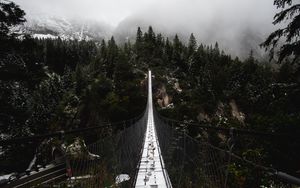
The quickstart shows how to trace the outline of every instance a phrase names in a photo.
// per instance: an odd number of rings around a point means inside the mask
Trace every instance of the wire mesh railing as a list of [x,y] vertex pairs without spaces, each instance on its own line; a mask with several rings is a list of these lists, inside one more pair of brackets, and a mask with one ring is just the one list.
[[87,147],[89,154],[84,156],[77,155],[77,157],[67,156],[68,161],[69,159],[70,176],[67,180],[59,183],[59,186],[63,187],[63,186],[80,188],[107,187],[132,187],[134,182],[135,176],[137,172],[137,166],[140,158],[146,125],[147,117],[147,113],[145,113],[143,117],[131,126],[127,127],[124,124],[124,128],[116,133],[112,133],[106,137],[101,139]]
[[[10,148],[20,144],[31,148],[34,144],[37,148],[33,159],[27,169],[20,169],[20,173],[16,173],[16,177],[12,180],[7,181],[6,186],[24,184],[26,180],[31,181],[30,185],[26,183],[26,186],[53,187],[57,186],[64,187],[104,187],[107,185],[114,185],[119,184],[123,187],[130,187],[135,178],[136,168],[138,163],[143,142],[147,118],[147,113],[145,113],[132,119],[99,126],[67,131],[63,131],[42,135],[12,139],[8,140],[2,140],[0,144],[5,148]],[[60,175],[55,169],[59,165]],[[46,178],[41,178],[39,175],[40,174]],[[65,145],[66,142],[73,144]],[[53,171],[49,168],[53,166]],[[127,182],[120,183],[125,180]],[[85,143],[88,143],[86,147]]]
[[173,186],[178,188],[185,187],[204,187],[217,187],[224,188],[228,187],[232,188],[239,187],[296,187],[300,185],[300,180],[298,178],[276,170],[274,165],[269,163],[269,159],[265,156],[268,150],[267,146],[272,147],[272,142],[277,137],[267,138],[261,136],[255,137],[253,132],[246,130],[239,130],[241,134],[236,134],[235,130],[229,128],[225,129],[221,128],[219,130],[214,127],[201,126],[196,128],[191,129],[187,123],[177,121],[161,117],[157,112],[154,113],[158,136],[164,161]]

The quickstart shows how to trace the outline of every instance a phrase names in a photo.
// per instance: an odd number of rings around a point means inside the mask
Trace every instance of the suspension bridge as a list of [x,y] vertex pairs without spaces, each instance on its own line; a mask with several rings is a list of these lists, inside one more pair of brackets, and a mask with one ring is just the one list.
[[220,127],[204,124],[196,124],[178,121],[160,116],[153,106],[152,91],[152,77],[150,70],[148,76],[148,96],[147,105],[143,114],[135,118],[120,122],[104,124],[100,126],[68,131],[62,131],[48,134],[7,140],[0,140],[0,145],[5,149],[21,143],[29,146],[33,143],[56,138],[62,142],[66,137],[79,137],[90,140],[86,146],[84,139],[77,139],[69,146],[60,149],[56,147],[51,149],[52,161],[41,161],[39,155],[35,156],[25,173],[15,173],[5,180],[0,180],[0,187],[74,187],[79,188],[108,187],[167,188],[176,187],[180,188],[191,187],[210,187],[214,188],[239,187],[293,187],[300,186],[300,181],[294,172],[285,172],[275,169],[272,164],[267,164],[255,149],[257,145],[268,147],[272,144],[276,144],[279,140],[289,138],[289,135],[258,132],[248,130]]

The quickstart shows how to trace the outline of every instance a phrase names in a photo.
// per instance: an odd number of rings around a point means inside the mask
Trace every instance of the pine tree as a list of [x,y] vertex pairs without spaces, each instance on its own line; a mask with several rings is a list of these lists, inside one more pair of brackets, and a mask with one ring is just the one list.
[[184,46],[180,40],[179,39],[178,35],[176,34],[173,41],[173,55],[172,60],[174,61],[174,65],[182,69],[182,73],[185,73],[187,70],[187,63],[185,59],[183,58],[185,57],[184,50]]
[[180,40],[179,39],[178,35],[176,34],[173,41],[173,46],[174,52],[173,50],[174,54],[173,52],[173,58],[178,61],[180,61],[181,57],[182,51],[183,46]]
[[161,59],[163,55],[164,41],[163,36],[162,38],[162,34],[158,33],[160,34],[157,34],[156,38],[156,42],[155,42],[156,44],[156,48],[154,50],[154,58],[159,58]]
[[136,43],[142,43],[143,39],[143,34],[140,27],[138,27],[137,32],[136,39]]
[[255,61],[253,53],[253,50],[251,49],[248,57],[245,61],[250,63],[254,63]]
[[135,47],[136,53],[138,56],[142,56],[143,52],[143,34],[140,27],[138,27],[136,37]]
[[107,54],[107,77],[111,79],[113,78],[114,70],[116,62],[117,64],[118,52],[118,47],[115,42],[114,37],[110,37],[112,38],[108,41]]
[[12,2],[8,1],[1,1],[0,4],[0,38],[1,40],[6,38],[7,36],[8,38],[9,29],[13,26],[15,26],[22,23],[26,21],[24,17],[25,16],[25,12],[21,9],[20,10],[19,6]]
[[170,42],[168,38],[167,37],[165,44],[164,57],[164,61],[168,63],[169,65],[171,62],[173,51],[172,44]]
[[107,48],[105,40],[102,40],[100,47],[100,57],[102,60],[102,61],[106,62],[107,60]]
[[274,58],[275,49],[277,46],[280,39],[284,37],[285,43],[280,49],[278,53],[278,61],[280,62],[287,57],[291,55],[294,56],[294,63],[300,56],[300,41],[299,37],[300,33],[300,4],[293,4],[293,0],[274,0],[274,4],[277,8],[282,10],[274,16],[273,24],[276,25],[282,23],[283,21],[290,20],[290,23],[286,27],[278,29],[269,35],[265,42],[260,45],[265,48],[270,50],[270,59]]
[[152,26],[149,26],[148,31],[149,32],[145,33],[145,40],[149,41],[154,42],[156,37],[154,32]]
[[188,48],[188,56],[190,56],[194,54],[197,48],[197,42],[192,32],[189,39]]
[[218,42],[216,42],[214,48],[213,52],[214,50],[214,56],[218,57],[220,55],[220,51]]
[[156,40],[156,36],[151,26],[149,26],[148,30],[149,31],[144,34],[144,57],[147,64],[149,66],[154,58],[156,47],[157,49]]
[[125,56],[127,61],[129,61],[133,54],[132,51],[132,45],[129,39],[124,45],[124,50]]

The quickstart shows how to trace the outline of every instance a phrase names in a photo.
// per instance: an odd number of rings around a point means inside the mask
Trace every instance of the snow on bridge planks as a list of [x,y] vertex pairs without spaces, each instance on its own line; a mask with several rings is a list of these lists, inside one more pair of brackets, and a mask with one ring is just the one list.
[[172,186],[168,176],[168,174],[164,166],[164,162],[161,153],[155,127],[153,115],[152,91],[152,79],[151,72],[149,69],[148,78],[148,117],[146,133],[145,138],[142,155],[139,165],[139,170],[137,175],[135,187],[138,188],[172,188]]

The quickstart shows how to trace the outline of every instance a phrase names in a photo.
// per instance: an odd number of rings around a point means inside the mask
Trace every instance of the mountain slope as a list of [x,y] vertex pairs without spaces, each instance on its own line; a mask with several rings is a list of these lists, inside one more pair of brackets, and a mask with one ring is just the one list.
[[47,16],[41,15],[43,16],[37,16],[27,17],[27,22],[23,25],[15,28],[15,32],[31,34],[33,37],[42,38],[55,38],[59,37],[63,39],[91,40],[95,40],[100,41],[98,40],[106,39],[110,37],[112,32],[112,28],[110,25],[103,23],[89,20],[71,19],[60,18],[51,16]]

